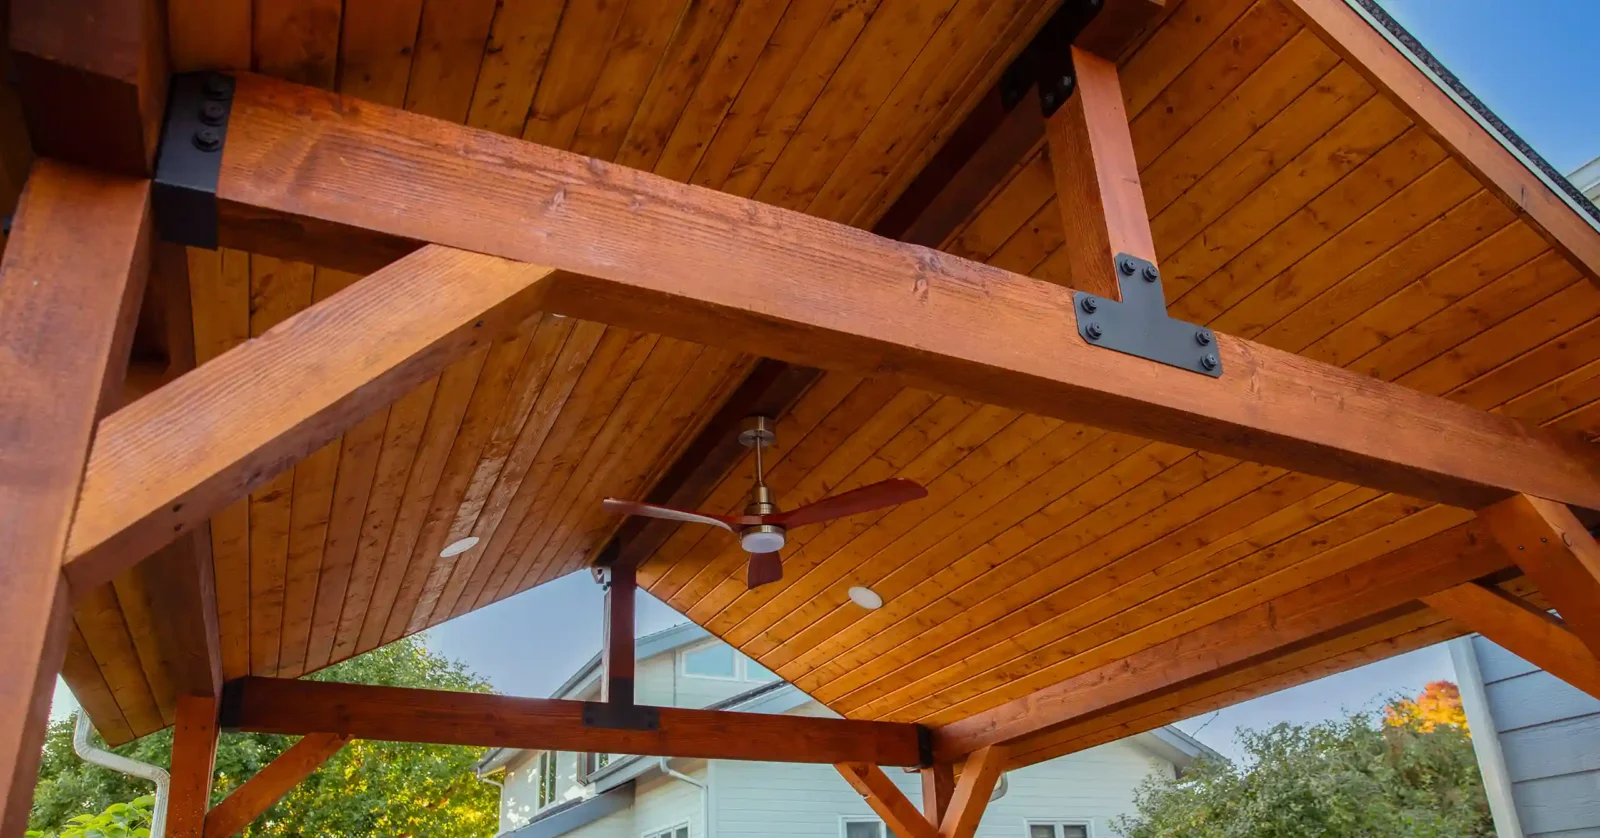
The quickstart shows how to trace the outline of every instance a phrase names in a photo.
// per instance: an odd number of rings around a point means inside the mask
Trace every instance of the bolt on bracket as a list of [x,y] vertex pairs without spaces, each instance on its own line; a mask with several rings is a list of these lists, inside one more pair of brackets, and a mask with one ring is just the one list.
[[165,120],[152,187],[152,208],[158,233],[164,240],[214,250],[218,245],[218,204],[216,195],[235,84],[233,78],[219,73],[198,72],[173,75],[170,86]]
[[1158,269],[1153,263],[1127,254],[1118,254],[1115,267],[1122,299],[1121,303],[1081,291],[1074,293],[1074,307],[1080,337],[1087,343],[1215,378],[1222,376],[1222,366],[1214,335],[1208,328],[1168,317]]

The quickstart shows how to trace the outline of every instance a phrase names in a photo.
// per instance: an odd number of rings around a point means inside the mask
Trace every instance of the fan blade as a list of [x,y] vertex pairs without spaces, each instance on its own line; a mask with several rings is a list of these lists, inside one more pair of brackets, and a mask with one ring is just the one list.
[[752,590],[762,585],[779,581],[782,577],[782,566],[780,554],[776,552],[750,554],[747,571],[747,587]]
[[896,478],[868,485],[842,494],[826,498],[793,510],[766,517],[766,522],[789,527],[820,522],[874,510],[923,498],[927,495],[927,490],[911,480]]
[[647,503],[608,498],[603,500],[602,505],[608,511],[622,514],[640,516],[675,521],[707,524],[725,529],[733,532],[733,528],[729,522],[720,517]]

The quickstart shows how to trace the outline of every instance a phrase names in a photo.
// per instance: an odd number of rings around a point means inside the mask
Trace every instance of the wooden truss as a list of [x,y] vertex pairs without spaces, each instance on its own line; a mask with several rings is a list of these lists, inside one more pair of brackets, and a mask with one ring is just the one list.
[[[972,836],[999,773],[1053,743],[1101,735],[1119,720],[1161,713],[1188,690],[1433,607],[1600,696],[1600,550],[1570,509],[1600,509],[1600,456],[1589,443],[1222,333],[1210,338],[1225,374],[1217,379],[1092,346],[1077,336],[1074,291],[857,229],[573,154],[261,76],[238,74],[215,193],[220,244],[367,274],[361,280],[191,372],[179,351],[161,374],[127,373],[132,334],[147,288],[185,288],[188,280],[153,234],[150,181],[167,86],[158,4],[123,0],[13,3],[13,45],[37,154],[0,269],[0,532],[0,629],[13,671],[0,685],[1,836],[22,834],[54,677],[62,664],[70,602],[136,564],[168,581],[172,631],[195,640],[184,660],[174,774],[176,835],[232,834],[352,737],[478,745],[832,763],[899,835]],[[558,313],[767,357],[738,404],[792,402],[809,368],[886,377],[917,387],[1478,511],[1477,519],[1025,697],[942,727],[643,707],[632,701],[632,568],[662,536],[636,531],[611,555],[604,702],[539,700],[252,678],[222,688],[205,528],[211,517],[407,390],[536,312]],[[1014,115],[927,196],[926,211],[899,224],[902,239],[931,242],[963,198],[987,189],[978,172],[1044,136],[1052,155],[1076,288],[1116,301],[1118,254],[1156,261],[1114,58],[1162,9],[1151,0],[1114,1],[1072,50],[1079,88],[1053,116]],[[1596,280],[1600,238],[1339,0],[1294,0],[1288,5]],[[205,805],[218,722],[307,738],[209,814]],[[1566,620],[1531,609],[1501,591],[1514,567],[1533,579]],[[914,808],[878,766],[922,767],[925,810]],[[73,10],[104,8],[85,31]],[[125,385],[149,394],[121,408]],[[100,141],[84,143],[84,113]]]

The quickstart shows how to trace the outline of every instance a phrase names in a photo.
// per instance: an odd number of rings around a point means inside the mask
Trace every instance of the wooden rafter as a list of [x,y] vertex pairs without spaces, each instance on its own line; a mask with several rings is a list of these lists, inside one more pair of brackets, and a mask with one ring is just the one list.
[[922,760],[918,726],[906,724],[674,708],[639,708],[656,714],[660,722],[652,731],[585,724],[585,707],[605,706],[580,701],[528,698],[254,677],[231,682],[224,704],[223,726],[250,732],[289,734],[332,732],[361,738],[446,744],[695,758],[828,763],[854,762],[894,766],[918,766]]
[[320,767],[351,740],[348,736],[325,733],[312,733],[305,736],[233,791],[206,814],[204,822],[204,838],[226,838],[237,834],[264,813],[297,785]]
[[874,765],[861,763],[838,763],[835,767],[848,783],[858,792],[894,835],[910,838],[938,838],[939,832],[881,769]]
[[935,730],[935,754],[937,759],[954,759],[989,744],[1011,744],[1018,753],[1030,750],[1028,738],[1140,701],[1146,697],[1226,673],[1322,639],[1392,617],[1395,609],[1415,608],[1415,599],[1485,576],[1509,565],[1510,561],[1472,521],[1274,599],[1011,702]]
[[1600,655],[1600,587],[1600,546],[1566,505],[1536,497],[1518,496],[1480,511],[1480,515],[1506,552],[1536,583],[1573,631],[1595,655]]
[[0,267],[0,437],[4,466],[0,484],[0,629],[10,668],[0,685],[0,835],[20,835],[25,827],[55,679],[65,654],[70,613],[61,559],[97,419],[118,400],[149,264],[148,185],[146,181],[97,174],[47,160],[34,164]]
[[1600,660],[1562,620],[1498,589],[1475,583],[1467,583],[1422,598],[1426,604],[1570,684],[1596,697],[1600,697]]

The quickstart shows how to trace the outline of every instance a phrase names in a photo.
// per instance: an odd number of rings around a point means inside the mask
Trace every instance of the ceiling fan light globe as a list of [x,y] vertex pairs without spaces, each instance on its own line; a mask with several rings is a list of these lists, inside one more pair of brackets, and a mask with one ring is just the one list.
[[741,547],[748,553],[763,553],[776,552],[782,549],[785,543],[785,533],[782,528],[769,525],[765,525],[744,530],[740,537]]

